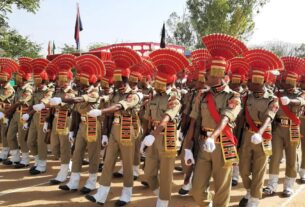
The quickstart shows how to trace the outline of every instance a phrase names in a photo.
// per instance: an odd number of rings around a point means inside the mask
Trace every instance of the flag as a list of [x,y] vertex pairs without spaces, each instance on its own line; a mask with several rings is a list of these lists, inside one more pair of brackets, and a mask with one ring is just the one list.
[[166,47],[165,38],[165,23],[163,23],[162,32],[161,30],[161,35],[160,48],[165,48]]
[[55,48],[56,50],[55,42],[53,40],[52,53],[53,54],[55,54]]
[[74,38],[76,42],[76,48],[79,49],[80,38],[80,34],[79,34],[83,29],[81,20],[80,15],[79,9],[79,5],[77,3],[77,13],[75,27],[75,31]]
[[48,44],[48,55],[51,55],[51,41],[49,41]]

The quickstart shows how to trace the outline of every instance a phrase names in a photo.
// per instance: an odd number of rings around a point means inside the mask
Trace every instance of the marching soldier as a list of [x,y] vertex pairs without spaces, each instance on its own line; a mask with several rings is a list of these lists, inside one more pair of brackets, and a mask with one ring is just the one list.
[[28,129],[28,138],[27,143],[30,150],[32,154],[35,158],[35,162],[34,166],[30,168],[30,175],[36,175],[42,173],[46,171],[47,159],[47,144],[45,141],[45,135],[43,131],[43,127],[46,117],[48,116],[49,110],[46,106],[48,103],[52,95],[52,91],[49,90],[47,86],[48,82],[48,75],[45,69],[49,63],[49,61],[42,58],[38,58],[31,61],[32,68],[34,75],[34,81],[35,87],[32,98],[30,108],[29,106],[28,112],[22,115],[22,120],[24,121],[23,128],[24,130]]
[[[53,185],[59,184],[66,181],[68,175],[71,152],[71,144],[69,138],[68,138],[70,126],[70,117],[73,105],[62,102],[58,105],[51,108],[54,115],[53,121],[45,122],[44,127],[46,133],[50,127],[51,131],[51,136],[50,140],[53,154],[56,158],[60,157],[61,163],[60,169],[56,177],[50,180],[50,184]],[[57,82],[56,85],[56,89],[53,95],[55,97],[59,97],[62,99],[68,98],[66,99],[75,98],[75,92],[71,87],[70,83],[73,77],[71,70],[75,65],[75,56],[66,54],[57,57],[50,63],[48,67],[53,66],[56,71]],[[51,107],[53,102],[50,102]]]
[[303,59],[295,57],[283,57],[282,59],[286,70],[283,72],[279,81],[280,89],[276,94],[279,98],[280,107],[275,119],[275,123],[272,142],[272,155],[269,168],[269,177],[268,184],[264,191],[265,195],[271,195],[276,192],[278,184],[278,178],[280,162],[283,155],[283,151],[285,151],[286,162],[286,166],[283,196],[286,197],[290,197],[293,193],[293,188],[297,174],[297,148],[300,142],[301,135],[300,132],[300,126],[301,122],[299,118],[302,112],[302,108],[305,104],[305,94],[296,87],[299,82],[305,66],[305,62]]
[[[241,58],[232,58],[234,59],[230,60],[231,68],[230,81],[229,86],[233,91],[238,92],[241,96],[241,103],[243,109],[244,107],[244,101],[246,97],[247,93],[247,89],[246,85],[249,66],[247,62]],[[239,149],[242,138],[242,133],[244,126],[244,120],[243,111],[241,111],[238,116],[235,122],[236,122],[236,126],[233,131],[234,136],[238,139],[238,144],[237,148],[239,152]],[[239,167],[238,163],[234,163],[236,164],[233,164],[232,183],[232,187],[236,186],[238,185],[239,177]]]
[[[0,58],[0,136],[2,143],[2,149],[0,155],[0,161],[3,161],[4,164],[11,161],[7,160],[9,153],[10,150],[7,137],[7,131],[9,123],[9,119],[12,118],[6,115],[6,111],[10,108],[15,92],[14,88],[10,85],[10,81],[12,77],[12,74],[18,70],[18,64],[14,61],[8,58]],[[17,150],[12,152],[11,153],[12,157],[16,156]]]
[[[20,57],[19,62],[20,67],[16,76],[16,82],[17,86],[16,91],[12,107],[7,111],[8,116],[12,116],[8,130],[7,137],[8,135],[8,142],[13,155],[10,161],[5,164],[9,165],[14,164],[16,168],[21,168],[28,167],[30,162],[29,153],[29,149],[26,141],[28,129],[23,129],[23,124],[22,115],[28,111],[32,97],[33,89],[32,85],[29,81],[32,76],[32,68],[31,64],[32,58]],[[20,159],[20,155],[19,146],[22,154]]]
[[[268,158],[272,153],[271,136],[271,124],[279,108],[278,99],[274,94],[267,89],[265,85],[268,75],[275,70],[283,69],[282,61],[274,53],[260,49],[254,49],[245,53],[245,60],[242,58],[232,60],[232,67],[235,66],[240,68],[244,66],[247,71],[250,67],[248,84],[249,92],[244,101],[244,108],[242,116],[245,116],[245,128],[243,131],[243,138],[241,139],[240,154],[240,173],[244,186],[247,191],[246,196],[240,201],[239,206],[257,207],[262,196],[262,192],[263,180],[267,165]],[[242,63],[245,61],[250,64]],[[236,64],[237,60],[240,64]]]
[[[72,159],[72,171],[69,182],[64,185],[60,185],[59,189],[66,191],[74,191],[78,190],[81,174],[82,163],[86,149],[88,149],[89,165],[89,176],[84,186],[80,191],[84,194],[87,194],[96,188],[96,183],[98,168],[100,163],[99,159],[101,147],[101,125],[100,120],[95,117],[91,117],[86,114],[91,110],[98,107],[100,99],[98,87],[94,85],[105,75],[105,67],[101,60],[95,56],[88,54],[76,58],[76,70],[80,77],[80,83],[83,87],[86,93],[79,97],[72,98],[67,97],[63,98],[57,97],[53,97],[50,102],[53,105],[58,105],[64,102],[69,104],[76,103],[75,110],[77,113],[75,117],[73,117],[71,127],[79,126],[76,136],[75,148]],[[72,138],[73,136],[74,129],[70,127],[70,133],[69,137]]]
[[114,85],[116,90],[111,101],[111,106],[103,109],[90,111],[88,115],[93,117],[97,117],[103,114],[112,114],[104,121],[112,120],[112,127],[107,129],[104,124],[102,143],[108,143],[107,147],[102,175],[99,180],[100,187],[98,189],[97,193],[92,196],[87,194],[86,198],[90,201],[102,204],[105,203],[109,193],[113,170],[117,158],[119,154],[121,156],[123,168],[123,188],[120,199],[116,203],[117,206],[125,206],[131,199],[133,183],[133,166],[136,134],[135,133],[132,119],[133,111],[139,105],[142,98],[140,93],[133,93],[128,83],[131,67],[142,62],[141,57],[136,52],[131,49],[123,47],[116,47],[111,49],[110,49],[113,61],[115,62],[116,66],[113,77]]
[[[145,58],[144,60],[143,58],[143,62],[146,66],[146,70],[143,74],[143,77],[139,85],[140,90],[145,98],[143,99],[139,113],[139,116],[142,127],[142,136],[141,136],[139,141],[141,142],[146,135],[144,132],[147,132],[148,124],[149,124],[147,120],[146,120],[144,116],[146,110],[148,106],[148,104],[154,93],[154,91],[152,85],[152,78],[157,70],[149,58]],[[141,182],[142,186],[148,187],[148,183],[145,180],[145,176],[143,176]],[[140,152],[140,161],[144,160],[144,164],[143,167],[145,167],[145,158]]]
[[[140,103],[133,109],[132,116],[132,121],[135,133],[136,138],[135,141],[135,150],[134,154],[133,171],[134,179],[136,180],[137,179],[139,175],[140,156],[140,144],[142,140],[143,132],[142,126],[139,114],[141,109],[142,103]],[[141,89],[139,89],[139,86],[142,81],[143,77],[143,73],[144,75],[147,70],[150,70],[149,66],[146,59],[142,59],[141,63],[136,65],[131,68],[131,72],[129,78],[129,84],[131,88],[133,94],[142,93],[141,97],[142,96],[144,96]],[[123,166],[122,166],[119,171],[114,173],[114,177],[123,177]]]
[[[102,89],[100,104],[99,108],[106,108],[110,106],[114,94],[113,89],[113,73],[116,67],[114,62],[110,60],[106,60],[108,61],[103,61],[106,70],[106,74],[101,80],[100,85]],[[102,129],[107,128],[111,128],[112,122],[112,120],[110,116],[109,118],[109,114],[103,114],[101,117],[101,124]],[[102,172],[103,167],[107,148],[107,142],[102,143],[101,157],[101,162],[99,166],[99,172]]]
[[[205,49],[199,49],[195,50],[191,53],[191,57],[194,69],[190,72],[189,76],[192,76],[192,82],[195,84],[189,93],[189,98],[187,102],[186,106],[182,113],[183,113],[182,118],[183,116],[182,124],[181,128],[185,137],[187,134],[188,127],[191,123],[189,122],[194,121],[189,116],[192,110],[193,105],[195,104],[196,100],[200,95],[203,91],[207,90],[205,83],[205,76],[206,62],[210,57],[210,53]],[[182,145],[181,154],[181,161],[183,169],[185,176],[184,180],[184,184],[179,191],[179,194],[183,196],[188,194],[192,187],[192,179],[194,167],[193,165],[190,165],[184,162],[185,149],[187,142],[185,138]],[[193,153],[195,160],[198,154],[200,143],[200,132],[201,118],[196,119],[195,133],[192,139],[191,150]]]
[[[151,53],[150,56],[151,60],[158,70],[155,80],[154,87],[156,93],[147,107],[144,118],[148,120],[148,131],[149,135],[146,136],[141,144],[141,153],[147,148],[145,153],[146,157],[145,169],[144,170],[146,180],[150,188],[158,197],[156,205],[158,207],[167,207],[171,196],[171,187],[173,176],[174,165],[176,154],[177,124],[177,120],[181,105],[177,97],[177,91],[171,87],[176,78],[175,74],[188,66],[188,62],[184,56],[174,51],[167,49],[161,49]],[[160,170],[159,181],[158,176]]]
[[[201,95],[193,107],[190,117],[196,120],[200,115],[202,119],[201,128],[201,137],[204,143],[199,152],[196,162],[193,178],[192,194],[198,206],[210,206],[211,200],[208,190],[210,183],[210,177],[213,176],[214,181],[215,195],[213,199],[213,206],[218,207],[225,207],[229,205],[231,185],[232,168],[232,164],[238,162],[238,157],[236,147],[237,139],[233,136],[232,129],[234,126],[234,122],[241,109],[241,104],[240,95],[229,88],[224,79],[230,68],[227,60],[243,54],[247,49],[245,45],[238,40],[226,35],[220,34],[212,34],[202,38],[205,45],[212,56],[209,60],[207,65],[206,80],[207,85],[210,86],[210,90]],[[189,150],[185,150],[185,162],[194,164],[193,153]],[[194,124],[190,126],[188,133],[193,134],[194,128]],[[187,144],[185,149],[189,149],[189,144]]]

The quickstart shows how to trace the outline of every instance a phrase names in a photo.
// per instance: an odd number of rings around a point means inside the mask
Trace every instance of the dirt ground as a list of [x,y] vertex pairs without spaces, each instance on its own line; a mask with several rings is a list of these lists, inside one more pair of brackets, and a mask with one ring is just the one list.
[[[48,180],[52,178],[57,172],[59,168],[59,161],[50,160],[48,163],[48,168],[46,173],[38,176],[30,176],[27,169],[16,170],[0,164],[0,206],[15,207],[42,206],[46,207],[81,206],[100,206],[86,200],[79,192],[64,192],[58,189],[58,186],[52,186],[48,185]],[[281,197],[281,192],[283,188],[283,182],[285,165],[282,163],[281,168],[279,191],[275,196],[262,199],[260,206],[267,207],[305,207],[305,185],[295,184],[295,195],[289,199]],[[140,184],[141,176],[138,181],[135,181],[132,202],[127,205],[129,207],[155,207],[156,198],[151,191]],[[174,175],[172,199],[169,206],[172,207],[194,207],[196,206],[193,200],[190,196],[182,197],[177,194],[183,180],[183,175],[179,172],[174,171]],[[121,179],[113,179],[112,187],[108,199],[108,201],[104,207],[114,206],[115,201],[119,198],[122,185]],[[240,184],[232,189],[230,206],[238,206],[239,201],[245,193],[240,180]],[[88,176],[87,171],[88,167],[84,165],[80,187],[83,185]],[[177,165],[179,165],[179,161],[177,160]]]

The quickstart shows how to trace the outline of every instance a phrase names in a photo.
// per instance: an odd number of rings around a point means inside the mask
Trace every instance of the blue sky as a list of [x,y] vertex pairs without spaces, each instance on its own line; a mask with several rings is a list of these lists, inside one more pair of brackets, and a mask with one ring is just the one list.
[[[28,36],[32,40],[42,44],[44,48],[43,54],[46,54],[47,44],[49,40],[54,40],[58,49],[65,43],[70,44],[74,44],[74,30],[76,11],[76,3],[79,2],[82,21],[84,29],[80,34],[81,42],[81,48],[85,50],[90,43],[99,42],[112,43],[126,41],[154,41],[159,42],[162,23],[167,20],[171,12],[175,11],[179,14],[182,14],[186,6],[185,4],[186,0],[77,0],[41,0],[40,10],[35,14],[28,13],[24,11],[15,9],[13,14],[9,15],[9,23],[22,34]],[[261,11],[255,18],[256,26],[254,33],[248,44],[259,44],[266,41],[279,40],[296,43],[305,42],[305,29],[304,25],[305,15],[305,0],[271,0]]]

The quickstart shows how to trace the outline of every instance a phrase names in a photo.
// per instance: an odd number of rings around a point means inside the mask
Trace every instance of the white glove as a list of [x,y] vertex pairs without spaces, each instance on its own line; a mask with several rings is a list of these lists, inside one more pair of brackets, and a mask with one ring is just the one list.
[[0,112],[0,120],[4,118],[4,113],[2,112]]
[[256,133],[252,135],[251,138],[251,142],[254,144],[258,144],[262,143],[263,139],[261,135],[257,133]]
[[183,94],[183,95],[188,93],[189,92],[185,89],[181,89],[181,94]]
[[50,99],[50,105],[55,106],[56,106],[62,103],[62,99],[59,97],[54,97]]
[[24,121],[28,121],[29,119],[29,114],[23,114],[22,117],[23,122]]
[[[188,167],[189,166],[193,164],[195,164],[195,162],[192,151],[189,149],[185,149],[185,156],[184,157],[185,163]],[[191,161],[191,163],[190,163],[187,161]]]
[[150,146],[154,143],[155,139],[156,138],[152,135],[148,135],[146,136],[145,136],[144,140],[141,142],[140,151],[141,154],[144,154],[144,149],[147,145],[148,147]]
[[206,152],[212,153],[216,148],[215,143],[213,138],[208,137],[205,142],[203,147]]
[[70,131],[68,135],[69,142],[73,143],[74,141],[74,132],[72,131]]
[[184,139],[184,136],[182,132],[180,132],[179,135],[179,140],[181,143]]
[[47,133],[48,131],[48,122],[44,122],[43,129],[43,133]]
[[89,115],[87,116],[93,117],[97,117],[102,115],[102,111],[98,109],[94,109],[90,110],[87,114]]
[[155,140],[155,137],[152,135],[147,135],[144,139],[143,141],[144,145],[150,147],[148,146],[152,146]]
[[40,111],[45,108],[45,105],[42,103],[34,105],[33,104],[33,108],[36,112]]
[[28,128],[28,123],[27,122],[23,124],[23,130],[27,130]]
[[288,105],[290,103],[290,99],[286,96],[282,96],[284,97],[281,97],[281,101],[283,105]]
[[102,146],[104,146],[104,147],[108,145],[108,136],[107,135],[103,135],[102,138]]

